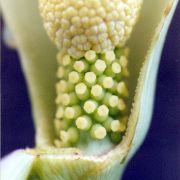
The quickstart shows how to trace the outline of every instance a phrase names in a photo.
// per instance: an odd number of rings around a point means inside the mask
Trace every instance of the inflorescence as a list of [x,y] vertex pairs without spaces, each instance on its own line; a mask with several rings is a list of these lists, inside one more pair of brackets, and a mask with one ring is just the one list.
[[135,23],[136,23],[143,0],[39,0],[40,4],[40,11],[44,21],[44,26],[50,38],[56,45],[59,50],[57,57],[58,63],[57,77],[59,79],[56,85],[57,96],[56,100],[57,108],[55,121],[55,128],[57,137],[54,144],[58,147],[67,147],[77,145],[84,137],[84,133],[89,138],[97,140],[101,140],[107,137],[114,143],[119,143],[127,127],[128,113],[127,101],[128,97],[127,78],[129,73],[127,68],[128,62],[128,51],[125,44],[130,36]]

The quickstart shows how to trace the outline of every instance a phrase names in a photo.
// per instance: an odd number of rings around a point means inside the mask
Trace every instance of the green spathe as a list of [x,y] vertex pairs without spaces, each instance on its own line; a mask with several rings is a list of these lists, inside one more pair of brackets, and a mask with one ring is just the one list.
[[[75,149],[69,149],[52,150],[46,147],[52,146],[53,134],[53,127],[52,120],[56,110],[54,102],[55,96],[54,88],[56,68],[56,61],[55,57],[56,53],[55,47],[51,44],[46,35],[39,16],[37,0],[2,0],[1,6],[7,22],[15,35],[17,44],[22,61],[23,69],[25,73],[32,101],[32,105],[36,128],[36,147],[44,150],[42,151],[34,150],[19,151],[15,152],[7,159],[2,160],[2,175],[2,180],[9,180],[12,168],[16,174],[12,175],[10,179],[16,179],[20,180],[29,179],[73,179],[95,179],[99,180],[118,179],[124,168],[127,161],[123,161],[126,157],[131,158],[144,139],[150,124],[151,116],[153,105],[154,90],[156,83],[156,77],[160,56],[167,30],[178,0],[145,1],[139,21],[129,42],[131,51],[130,60],[130,73],[131,71],[130,83],[131,87],[130,94],[135,95],[135,99],[132,112],[130,119],[131,124],[128,125],[127,136],[121,141],[123,142],[107,154],[96,157],[83,155]],[[92,151],[98,149],[95,143],[88,146],[87,150]],[[133,140],[134,145],[128,154]],[[23,170],[17,172],[17,165],[19,170],[22,168]],[[141,67],[142,63],[144,63],[142,70]],[[140,70],[141,69],[140,77],[138,78]],[[136,69],[133,64],[136,63]],[[23,162],[20,158],[23,157]],[[125,162],[122,164],[119,162]]]

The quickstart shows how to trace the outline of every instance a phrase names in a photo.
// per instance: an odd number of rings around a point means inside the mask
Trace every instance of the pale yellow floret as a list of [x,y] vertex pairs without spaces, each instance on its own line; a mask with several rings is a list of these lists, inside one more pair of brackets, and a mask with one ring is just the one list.
[[73,119],[75,116],[75,110],[71,107],[66,107],[65,110],[64,114],[65,118],[69,119]]
[[113,108],[117,107],[119,102],[119,100],[118,96],[114,95],[112,95],[111,97],[110,95],[109,101],[109,105]]
[[96,97],[100,97],[102,95],[103,91],[102,87],[100,85],[96,84],[97,85],[92,86],[91,90],[91,94]]
[[74,69],[79,72],[81,72],[85,69],[85,65],[83,61],[76,61],[74,64]]
[[105,60],[109,63],[110,63],[115,60],[115,55],[114,51],[106,51],[104,55]]
[[93,111],[94,113],[97,107],[98,106],[96,102],[92,100],[89,100],[85,102],[83,107],[85,111],[89,114],[93,113]]
[[76,118],[81,115],[81,107],[77,105],[75,105],[71,107],[66,107],[65,110],[64,114],[65,118],[69,119],[73,119]]
[[101,117],[107,117],[109,113],[109,110],[107,106],[106,105],[103,105],[99,106],[97,110],[97,114]]
[[126,127],[124,126],[126,125],[122,124],[119,120],[115,120],[111,122],[111,130],[114,132],[124,132]]
[[124,111],[126,109],[126,105],[123,99],[119,99],[118,105],[118,109],[122,111]]
[[82,95],[80,94],[84,94],[87,90],[87,87],[84,83],[80,83],[76,85],[75,88],[76,93]]
[[128,92],[127,86],[126,86],[125,82],[121,81],[123,82],[118,83],[117,87],[117,91],[120,95],[124,96],[128,96],[129,93]]
[[116,74],[120,73],[121,71],[121,66],[116,62],[115,61],[112,65],[112,71]]
[[74,71],[72,71],[71,73],[70,71],[68,78],[69,76],[69,82],[72,82],[70,83],[75,84],[79,82],[80,80],[80,76],[78,72]]
[[128,63],[128,61],[126,57],[127,56],[121,56],[120,59],[120,63],[123,68],[127,67]]
[[87,116],[82,116],[77,118],[75,123],[76,123],[77,128],[83,130],[88,130],[91,126],[92,122],[90,118]]
[[114,83],[113,79],[111,78],[113,77],[105,77],[103,80],[103,87],[109,89],[113,87]]
[[61,80],[57,83],[56,87],[58,92],[65,92],[66,91],[68,87],[67,86],[67,82],[65,80]]
[[106,65],[104,61],[100,59],[98,59],[95,64],[96,69],[100,72],[104,72],[105,68],[106,70]]
[[142,2],[142,0],[130,0],[126,1],[122,0],[88,0],[80,1],[68,0],[64,1],[60,0],[40,0],[40,11],[42,16],[44,20],[44,26],[53,41],[62,52],[68,53],[72,56],[78,58],[83,56],[85,52],[89,50],[93,50],[100,53],[104,52],[108,50],[112,50],[118,46],[123,46],[129,37],[131,33],[133,27],[137,19]]
[[64,114],[64,108],[62,107],[58,107],[56,114],[56,118],[62,118]]
[[60,138],[62,141],[66,143],[67,142],[68,142],[70,137],[69,136],[67,132],[63,130],[61,131],[60,132]]
[[94,62],[96,59],[96,52],[92,50],[90,50],[86,52],[84,56],[85,56],[86,60],[90,62]]
[[106,130],[102,125],[96,124],[92,126],[94,127],[91,128],[91,136],[96,139],[101,139],[105,138],[106,134],[107,134]]
[[75,86],[75,90],[76,94],[80,100],[84,100],[88,99],[89,95],[89,90],[86,84],[84,83],[80,83]]
[[62,95],[62,104],[65,106],[69,105],[70,101],[70,98],[69,94],[66,93]]
[[71,57],[69,55],[65,55],[62,59],[62,65],[65,66],[69,65],[71,62]]
[[93,72],[88,72],[86,74],[85,72],[85,77],[84,77],[86,82],[88,82],[86,83],[93,85],[91,84],[95,84],[96,80],[96,74]]

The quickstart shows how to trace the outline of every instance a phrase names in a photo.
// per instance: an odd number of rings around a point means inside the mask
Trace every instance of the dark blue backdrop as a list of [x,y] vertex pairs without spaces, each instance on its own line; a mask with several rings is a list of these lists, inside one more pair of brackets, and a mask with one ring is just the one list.
[[[124,176],[123,180],[180,180],[180,3],[179,3],[173,20],[167,38],[163,52],[158,76],[158,80],[156,94],[155,106],[151,128],[143,145],[136,155],[129,164]],[[3,43],[1,49],[2,53],[1,58],[1,80],[2,88],[1,86],[2,97],[1,118],[2,134],[1,141],[2,145],[1,152],[3,156],[16,149],[28,147],[33,147],[34,143],[34,130],[32,120],[30,105],[24,78],[22,72],[17,53],[6,48]]]

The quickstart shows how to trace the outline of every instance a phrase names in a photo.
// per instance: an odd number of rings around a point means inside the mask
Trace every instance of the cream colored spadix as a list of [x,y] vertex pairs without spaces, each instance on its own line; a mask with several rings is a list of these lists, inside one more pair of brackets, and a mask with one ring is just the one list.
[[[27,80],[31,97],[36,129],[36,148],[34,149],[15,152],[6,159],[2,160],[2,166],[1,171],[5,173],[1,175],[3,180],[9,180],[9,175],[12,174],[11,179],[16,179],[20,180],[29,179],[79,179],[102,179],[106,180],[113,179],[119,179],[127,162],[132,156],[144,139],[150,123],[153,104],[154,91],[158,66],[161,52],[168,27],[178,1],[164,0],[159,0],[145,1],[142,10],[139,21],[135,28],[131,38],[128,43],[131,50],[130,57],[130,90],[131,100],[135,96],[131,114],[126,135],[120,144],[106,154],[91,156],[84,155],[76,149],[67,148],[61,149],[57,149],[51,148],[54,139],[52,119],[54,118],[55,110],[55,106],[54,101],[55,97],[54,84],[55,86],[56,61],[55,59],[56,51],[54,47],[48,39],[42,25],[38,9],[38,4],[36,0],[2,0],[1,4],[4,16],[15,37],[22,62],[22,66]],[[96,142],[84,148],[86,152],[96,152],[98,148]],[[134,146],[131,148],[132,142]],[[22,155],[18,156],[19,152]],[[13,177],[13,172],[16,172]],[[122,161],[126,158],[126,161]]]
[[[72,56],[77,58],[81,57],[85,52],[85,56],[90,62],[94,61],[96,55],[95,52],[98,53],[106,52],[108,50],[114,50],[114,47],[121,46],[125,44],[131,33],[134,25],[138,16],[139,12],[142,2],[142,0],[130,0],[126,1],[122,0],[77,0],[79,1],[71,0],[62,1],[60,0],[56,1],[52,0],[40,0],[40,11],[42,16],[44,20],[44,26],[49,36],[59,49],[60,50],[71,55]],[[113,57],[112,53],[108,53],[108,56]]]

